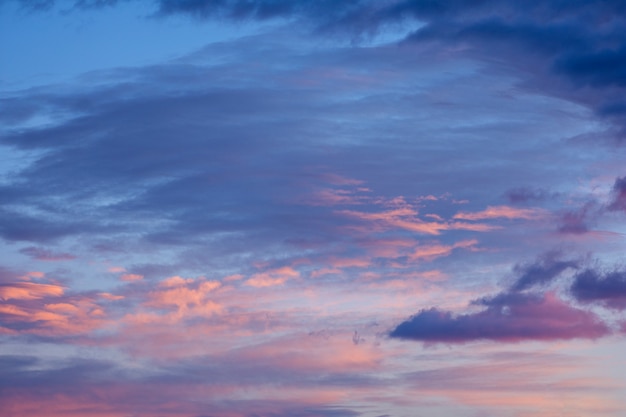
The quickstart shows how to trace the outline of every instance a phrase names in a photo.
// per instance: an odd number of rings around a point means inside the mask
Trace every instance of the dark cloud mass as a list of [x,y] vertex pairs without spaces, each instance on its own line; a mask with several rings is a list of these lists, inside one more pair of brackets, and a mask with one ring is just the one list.
[[390,334],[391,337],[438,343],[459,343],[484,339],[500,341],[547,340],[583,338],[598,338],[608,334],[609,330],[600,320],[591,313],[570,306],[551,295],[545,296],[526,294],[508,294],[504,293],[490,299],[481,300],[480,303],[486,305],[487,309],[478,313],[454,316],[450,313],[433,308],[421,311],[413,317],[397,326]]
[[473,340],[487,339],[501,341],[540,340],[583,338],[596,338],[609,334],[609,329],[594,314],[571,306],[551,292],[543,294],[525,291],[552,282],[566,270],[578,268],[580,261],[563,260],[561,252],[551,251],[542,255],[534,262],[515,266],[514,271],[518,277],[508,291],[499,294],[474,300],[472,305],[486,307],[483,311],[455,316],[451,313],[434,308],[423,310],[398,326],[391,332],[389,336],[428,342],[461,343]]
[[626,177],[616,178],[613,188],[613,198],[608,207],[609,210],[618,211],[622,211],[626,212]]
[[601,272],[595,269],[588,268],[577,274],[571,287],[571,291],[575,298],[582,302],[598,302],[608,307],[616,309],[626,309],[626,271],[615,270],[608,272]]
[[[527,87],[560,97],[580,102],[623,128],[626,122],[615,111],[623,102],[626,73],[626,48],[623,41],[626,33],[626,8],[623,2],[599,0],[591,1],[541,1],[519,2],[507,0],[461,1],[402,0],[381,2],[362,0],[340,1],[288,0],[157,0],[154,5],[159,16],[184,15],[205,19],[265,20],[275,18],[293,18],[301,22],[311,23],[319,30],[335,33],[345,32],[358,38],[360,33],[376,33],[387,25],[401,22],[409,18],[421,22],[420,26],[407,37],[408,42],[438,42],[445,48],[464,46],[458,52],[518,71],[527,78],[523,81]],[[80,1],[73,2],[75,8],[94,8],[115,5],[116,0]],[[55,1],[19,0],[23,6],[34,10],[49,8]],[[589,93],[584,87],[595,89],[597,93]]]
[[525,290],[540,284],[548,283],[568,268],[578,268],[578,262],[571,260],[566,261],[560,259],[562,254],[556,251],[552,251],[543,255],[534,263],[519,265],[515,266],[514,271],[519,277],[510,289],[513,291],[518,291]]
[[159,13],[165,15],[181,13],[205,18],[216,17],[238,19],[266,19],[282,17],[305,16],[310,18],[329,19],[333,16],[341,15],[351,8],[366,5],[368,1],[352,0],[338,2],[331,0],[301,0],[297,1],[283,0],[259,0],[255,1],[241,0],[218,0],[214,1],[200,0],[158,0]]

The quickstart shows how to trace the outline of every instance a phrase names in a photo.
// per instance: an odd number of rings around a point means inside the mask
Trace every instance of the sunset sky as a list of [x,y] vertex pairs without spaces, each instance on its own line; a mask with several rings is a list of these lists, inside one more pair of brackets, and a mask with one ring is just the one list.
[[626,2],[607,0],[0,0],[0,416],[14,417],[623,417],[626,411]]

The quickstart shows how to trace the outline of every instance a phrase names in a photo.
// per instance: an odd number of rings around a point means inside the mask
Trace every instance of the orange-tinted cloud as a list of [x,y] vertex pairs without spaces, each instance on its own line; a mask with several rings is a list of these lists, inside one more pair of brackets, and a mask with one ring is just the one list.
[[418,212],[412,208],[408,207],[403,207],[395,209],[381,212],[372,213],[349,210],[343,210],[337,211],[338,214],[372,222],[374,227],[369,227],[362,230],[365,231],[380,231],[396,229],[405,230],[421,234],[432,235],[440,235],[442,231],[451,230],[468,230],[484,232],[494,230],[498,228],[497,226],[459,222],[431,221],[425,221],[417,217]]
[[58,296],[63,295],[64,291],[61,286],[52,284],[44,284],[28,282],[17,282],[19,283],[7,284],[0,284],[0,299],[7,301],[11,299],[25,300],[40,299],[49,296]]
[[297,270],[289,266],[278,268],[267,271],[261,273],[255,274],[245,281],[246,285],[254,287],[270,287],[284,284],[288,279],[297,278],[301,275]]
[[518,208],[507,206],[488,206],[485,210],[477,212],[460,212],[455,214],[453,218],[463,220],[482,220],[499,218],[514,219],[537,220],[545,217],[546,213],[545,210],[534,208]]
[[138,281],[143,279],[143,275],[138,274],[134,274],[128,273],[129,274],[124,274],[119,278],[123,281],[129,282],[132,281]]
[[152,309],[168,311],[166,314],[143,313],[141,312],[133,316],[135,321],[149,320],[151,316],[156,320],[178,321],[178,320],[195,316],[208,316],[220,312],[222,308],[220,305],[209,298],[210,293],[220,287],[221,283],[218,281],[206,280],[203,276],[196,279],[185,279],[179,276],[175,276],[163,280],[155,290],[149,292],[147,299],[142,305]]
[[435,244],[418,246],[408,257],[413,260],[419,259],[430,260],[440,257],[450,255],[454,249],[461,248],[470,249],[474,247],[478,244],[478,240],[466,240],[458,242],[452,245],[447,245]]

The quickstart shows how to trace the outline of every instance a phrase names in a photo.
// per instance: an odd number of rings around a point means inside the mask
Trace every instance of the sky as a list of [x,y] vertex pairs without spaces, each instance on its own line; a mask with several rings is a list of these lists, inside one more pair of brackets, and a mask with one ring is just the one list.
[[626,3],[608,0],[92,0],[0,0],[0,409],[5,417],[617,417],[626,415],[626,93]]

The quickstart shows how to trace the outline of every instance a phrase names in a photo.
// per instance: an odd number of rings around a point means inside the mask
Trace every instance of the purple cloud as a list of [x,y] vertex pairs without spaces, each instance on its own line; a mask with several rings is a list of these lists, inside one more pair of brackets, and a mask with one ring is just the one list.
[[614,211],[622,211],[626,212],[626,177],[616,178],[613,188],[613,199],[608,206],[608,209]]
[[595,269],[588,268],[577,274],[571,286],[571,292],[578,301],[585,302],[599,302],[608,307],[616,309],[626,309],[626,271],[615,270],[608,272],[601,272]]
[[44,261],[56,261],[71,260],[76,258],[75,256],[68,253],[59,253],[43,248],[30,246],[32,247],[27,247],[20,250],[20,253],[27,255],[34,259]]
[[423,310],[398,326],[390,333],[390,337],[421,341],[429,343],[461,343],[484,339],[502,342],[518,342],[528,340],[550,340],[584,338],[593,339],[608,335],[611,330],[595,316],[589,312],[572,307],[551,294],[544,295],[524,294],[508,294],[504,293],[492,298],[479,301],[488,308],[480,312],[455,316],[451,313],[434,308]]
[[495,296],[476,299],[471,305],[487,307],[480,312],[456,315],[436,308],[424,309],[406,321],[400,324],[390,333],[391,337],[431,342],[458,343],[484,339],[506,342],[514,342],[526,340],[541,340],[587,338],[596,338],[609,334],[610,330],[600,319],[590,312],[573,307],[552,293],[540,294],[526,291],[551,282],[560,276],[566,269],[578,269],[580,261],[563,260],[561,252],[551,251],[542,255],[534,262],[516,265],[513,270],[518,276],[510,289]]
[[535,203],[544,201],[551,198],[557,197],[559,193],[552,193],[544,189],[536,188],[524,187],[520,187],[509,190],[505,193],[506,198],[508,199],[510,203],[515,204]]
[[561,259],[561,253],[557,251],[551,251],[541,256],[533,263],[518,265],[514,266],[514,272],[519,276],[511,288],[511,291],[520,291],[525,290],[540,284],[544,284],[550,282],[558,276],[564,271],[569,268],[577,268],[579,263],[577,261]]
[[576,210],[566,211],[560,214],[559,223],[557,230],[559,233],[568,234],[583,234],[589,232],[590,228],[590,208],[588,205]]

